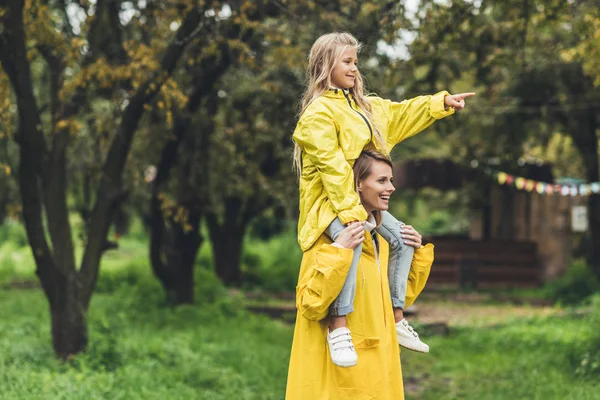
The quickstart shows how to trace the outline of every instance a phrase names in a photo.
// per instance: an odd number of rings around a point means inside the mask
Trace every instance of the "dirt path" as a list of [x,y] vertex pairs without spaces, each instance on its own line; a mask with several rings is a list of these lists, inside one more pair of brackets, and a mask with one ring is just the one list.
[[493,295],[482,293],[459,293],[448,295],[433,294],[423,294],[414,306],[408,310],[416,313],[408,319],[424,324],[445,324],[450,327],[479,326],[495,325],[514,318],[552,315],[562,312],[560,308],[545,304],[540,305],[538,300],[531,304],[515,304],[515,301],[496,301]]

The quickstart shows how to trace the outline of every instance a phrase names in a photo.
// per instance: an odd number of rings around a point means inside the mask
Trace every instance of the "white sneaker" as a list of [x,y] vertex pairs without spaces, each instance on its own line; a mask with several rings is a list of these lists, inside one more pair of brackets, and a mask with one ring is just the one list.
[[402,320],[396,323],[396,331],[399,344],[404,347],[411,350],[424,353],[429,353],[429,346],[420,340],[418,334],[410,325],[406,319],[402,319]]
[[351,367],[357,364],[358,357],[353,344],[349,329],[345,327],[340,327],[328,333],[327,338],[331,359],[334,364],[340,367]]

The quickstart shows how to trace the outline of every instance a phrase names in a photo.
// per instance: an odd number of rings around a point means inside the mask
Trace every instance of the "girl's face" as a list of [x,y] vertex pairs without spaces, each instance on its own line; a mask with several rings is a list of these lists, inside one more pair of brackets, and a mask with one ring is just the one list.
[[331,82],[333,86],[343,89],[354,87],[356,76],[359,74],[357,66],[358,61],[357,54],[357,49],[353,47],[348,47],[342,54],[340,58],[335,63],[331,75]]
[[375,210],[384,211],[388,209],[390,195],[396,190],[392,183],[393,181],[392,168],[384,162],[375,160],[371,166],[371,170],[369,176],[358,183],[358,190],[362,205],[369,214]]

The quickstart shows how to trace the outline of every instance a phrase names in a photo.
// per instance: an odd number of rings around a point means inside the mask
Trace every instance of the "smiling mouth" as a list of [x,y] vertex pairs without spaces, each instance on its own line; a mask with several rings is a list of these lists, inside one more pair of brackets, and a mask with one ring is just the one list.
[[389,195],[387,196],[382,196],[384,195],[380,196],[381,199],[385,201],[389,201],[390,197]]

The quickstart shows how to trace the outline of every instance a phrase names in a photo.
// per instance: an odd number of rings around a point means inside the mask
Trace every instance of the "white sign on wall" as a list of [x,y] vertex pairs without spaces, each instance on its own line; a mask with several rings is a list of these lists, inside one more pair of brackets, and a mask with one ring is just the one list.
[[588,225],[587,206],[577,205],[579,206],[573,206],[571,210],[571,227],[573,232],[586,232],[588,229]]

